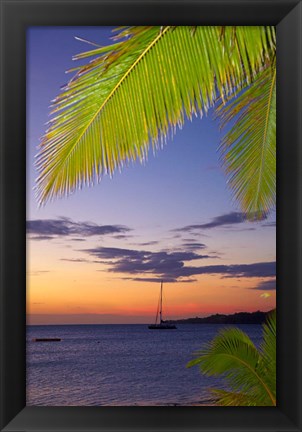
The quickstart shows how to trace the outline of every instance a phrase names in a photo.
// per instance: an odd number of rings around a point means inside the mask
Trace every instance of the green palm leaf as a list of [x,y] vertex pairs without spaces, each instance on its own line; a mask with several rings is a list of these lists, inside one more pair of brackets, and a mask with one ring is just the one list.
[[220,105],[217,112],[223,126],[236,117],[235,123],[222,141],[221,148],[224,166],[231,186],[237,199],[246,213],[261,218],[275,205],[276,193],[276,74],[275,68],[269,67],[260,74],[252,85],[238,97],[227,105]]
[[262,359],[263,371],[266,377],[267,384],[271,390],[274,397],[276,400],[276,310],[274,310],[268,317],[266,322],[263,326],[263,341],[260,347],[260,351]]
[[264,333],[264,341],[259,351],[248,336],[243,332],[237,328],[231,328],[222,330],[214,339],[203,347],[203,349],[196,353],[197,357],[188,363],[188,368],[197,364],[205,375],[212,376],[223,375],[232,391],[228,391],[217,389],[211,389],[212,393],[218,400],[218,404],[225,405],[273,406],[276,406],[276,365],[275,354],[276,350],[275,315],[272,315],[263,327]]
[[259,406],[258,400],[255,396],[246,394],[241,392],[233,392],[222,390],[215,389],[211,389],[211,393],[213,397],[213,401],[214,401],[218,404],[224,406]]
[[273,27],[155,27],[121,28],[113,45],[96,49],[80,55],[75,58],[93,58],[86,66],[75,68],[76,75],[65,87],[59,97],[54,102],[53,116],[50,126],[42,140],[37,161],[39,176],[37,180],[37,193],[39,201],[43,202],[52,197],[65,195],[83,186],[100,180],[103,174],[111,174],[130,160],[145,161],[150,143],[154,150],[161,146],[169,134],[173,135],[177,126],[182,126],[186,117],[205,113],[219,97],[226,100],[251,83],[270,62],[275,48],[275,33]]

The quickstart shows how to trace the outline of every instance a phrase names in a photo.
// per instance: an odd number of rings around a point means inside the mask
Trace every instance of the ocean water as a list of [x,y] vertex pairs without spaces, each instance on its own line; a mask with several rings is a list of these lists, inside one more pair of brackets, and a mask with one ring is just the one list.
[[[206,377],[201,375],[197,367],[187,369],[186,364],[192,357],[192,353],[199,349],[206,342],[212,339],[223,326],[201,324],[203,325],[179,325],[177,330],[163,331],[149,330],[147,325],[72,325],[50,326],[27,326],[27,406],[92,406],[171,405],[190,405],[205,403],[209,400],[208,388],[218,386],[222,388],[224,384],[221,378]],[[261,325],[239,325],[241,329],[246,332],[258,346],[261,341]],[[60,337],[62,342],[40,343],[31,341],[37,337]]]

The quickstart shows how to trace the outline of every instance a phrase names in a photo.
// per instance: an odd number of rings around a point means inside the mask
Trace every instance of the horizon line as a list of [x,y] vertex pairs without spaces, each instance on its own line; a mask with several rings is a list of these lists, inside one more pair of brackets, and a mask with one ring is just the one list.
[[[64,322],[34,323],[30,323],[31,319],[26,319],[26,326],[57,326],[80,325],[148,325],[153,323],[153,319],[147,322],[111,322],[107,323],[89,322],[84,323],[78,322],[62,323]],[[208,318],[212,316],[218,315],[231,316],[236,314],[245,313],[251,314],[259,312],[263,313],[267,313],[274,309],[269,308],[268,310],[264,310],[244,311],[237,311],[230,313],[223,313],[219,312],[211,313],[207,315],[203,316],[195,316],[172,318],[163,321],[174,321],[191,319],[198,318]],[[109,316],[114,317],[110,314],[64,314],[27,314],[26,317],[45,317],[56,316],[57,318],[62,317],[74,316],[75,315],[78,317],[89,316],[103,316],[104,318]],[[121,318],[125,318],[125,316],[120,315]],[[148,318],[146,316],[144,319]]]

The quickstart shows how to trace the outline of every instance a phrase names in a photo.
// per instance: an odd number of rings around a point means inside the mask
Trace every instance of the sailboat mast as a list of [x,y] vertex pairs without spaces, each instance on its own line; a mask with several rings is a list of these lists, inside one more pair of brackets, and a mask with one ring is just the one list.
[[[165,323],[163,320],[162,305],[163,307],[163,281],[161,281],[160,294],[159,300],[158,300],[156,316],[155,324],[149,325],[148,328],[154,330],[152,329],[165,330],[175,329],[177,328],[172,322],[172,324],[168,322]],[[158,319],[159,317],[159,321],[158,323]]]
[[160,323],[162,323],[162,293],[163,287],[163,283],[161,280],[161,287],[160,302]]

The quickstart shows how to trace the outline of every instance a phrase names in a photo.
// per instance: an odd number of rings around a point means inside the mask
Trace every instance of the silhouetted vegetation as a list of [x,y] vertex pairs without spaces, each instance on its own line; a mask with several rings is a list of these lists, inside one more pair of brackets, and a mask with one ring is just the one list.
[[194,317],[185,319],[164,321],[167,323],[188,324],[263,324],[268,316],[272,311],[267,312],[257,311],[252,313],[246,312],[241,312],[229,315],[217,314],[202,318],[198,317]]

